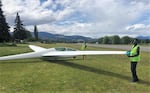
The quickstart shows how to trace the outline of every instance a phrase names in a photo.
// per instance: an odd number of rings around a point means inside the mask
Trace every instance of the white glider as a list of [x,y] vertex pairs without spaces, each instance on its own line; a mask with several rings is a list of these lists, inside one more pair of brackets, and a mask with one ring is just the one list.
[[0,60],[9,60],[18,59],[31,58],[46,57],[73,57],[81,55],[103,55],[118,54],[126,54],[126,51],[81,51],[71,48],[64,47],[56,48],[51,48],[47,49],[42,47],[31,45],[28,46],[35,52],[33,52],[20,54],[7,56],[0,57]]

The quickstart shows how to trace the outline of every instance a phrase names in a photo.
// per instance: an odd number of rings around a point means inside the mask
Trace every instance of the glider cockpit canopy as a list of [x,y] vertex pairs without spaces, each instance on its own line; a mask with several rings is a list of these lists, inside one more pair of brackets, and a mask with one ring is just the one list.
[[54,49],[57,51],[77,51],[77,49],[65,47],[58,47]]

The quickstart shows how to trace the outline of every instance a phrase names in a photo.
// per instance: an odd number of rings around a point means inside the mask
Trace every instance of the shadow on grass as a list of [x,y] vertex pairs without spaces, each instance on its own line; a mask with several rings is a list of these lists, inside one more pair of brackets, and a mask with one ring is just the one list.
[[[114,77],[121,79],[122,79],[130,81],[131,77],[119,74],[114,72],[103,70],[104,69],[99,69],[95,68],[82,65],[73,63],[72,62],[68,62],[64,60],[52,60],[54,61],[49,61],[50,63],[54,63],[66,66],[71,67],[73,68],[82,70],[92,72],[98,74],[102,74],[107,76]],[[137,83],[139,84],[150,85],[150,83],[146,81],[142,80],[139,80],[141,81]]]
[[16,47],[18,45],[14,45],[11,43],[0,43],[0,47]]
[[[123,79],[129,81],[130,81],[131,77],[120,74],[113,72],[104,70],[99,68],[99,69],[91,67],[90,67],[83,65],[78,64],[70,62],[66,62],[68,61],[75,60],[73,59],[67,59],[67,61],[65,60],[57,60],[53,59],[55,60],[44,60],[51,63],[53,63],[58,64],[66,66],[73,68],[82,70],[98,74],[102,74],[107,76],[114,77],[121,79]],[[13,61],[10,62],[6,61],[0,61],[0,64],[8,64],[11,63],[9,64],[18,63],[22,63],[20,64],[25,63],[40,63],[44,61],[38,60],[39,61],[35,60],[36,61],[31,60],[33,61],[28,61],[24,62],[20,61],[14,62],[16,61],[11,62]],[[143,84],[149,86],[150,84],[148,81],[141,80],[137,83],[139,84]],[[82,60],[80,59],[75,59],[78,60]]]

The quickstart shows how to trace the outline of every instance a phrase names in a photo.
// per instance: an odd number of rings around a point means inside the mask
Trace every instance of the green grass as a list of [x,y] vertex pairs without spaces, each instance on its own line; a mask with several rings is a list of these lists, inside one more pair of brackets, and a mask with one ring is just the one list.
[[[0,93],[149,93],[150,91],[149,85],[150,79],[150,53],[146,52],[142,52],[141,55],[142,56],[141,61],[138,65],[137,68],[138,75],[140,79],[140,83],[131,83],[130,80],[131,80],[130,65],[129,58],[123,55],[110,55],[86,56],[84,61],[83,59],[82,61],[82,56],[77,57],[77,59],[73,59],[71,58],[64,60],[53,60],[49,61],[40,59],[39,58],[33,59],[12,60],[6,61],[0,61]],[[27,46],[27,44],[21,44],[16,47],[11,46],[0,47],[0,56],[1,56],[20,53],[26,52],[30,52],[31,51]],[[70,44],[38,44],[37,42],[36,46],[37,45],[48,48],[53,47],[65,46],[80,49],[80,45]],[[86,49],[91,50],[111,50],[104,48],[89,47]]]

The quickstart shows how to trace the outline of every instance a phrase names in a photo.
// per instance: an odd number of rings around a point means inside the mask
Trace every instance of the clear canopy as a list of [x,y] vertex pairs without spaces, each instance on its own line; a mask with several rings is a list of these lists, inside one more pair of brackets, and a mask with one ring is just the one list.
[[59,48],[54,48],[58,51],[77,51],[77,49],[70,48],[66,47],[57,47]]

